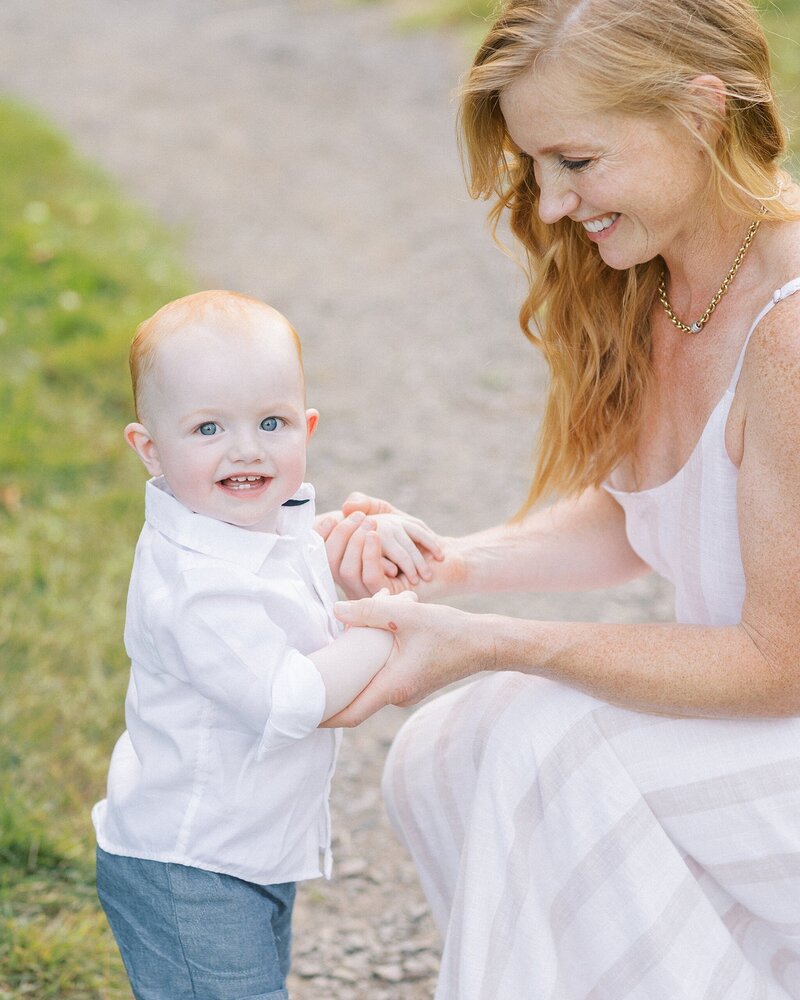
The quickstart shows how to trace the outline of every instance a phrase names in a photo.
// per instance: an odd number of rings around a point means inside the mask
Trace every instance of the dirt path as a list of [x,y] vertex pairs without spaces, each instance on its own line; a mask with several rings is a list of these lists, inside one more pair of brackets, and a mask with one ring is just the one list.
[[[0,88],[42,108],[92,158],[119,178],[127,191],[185,234],[188,259],[203,286],[239,288],[267,299],[291,317],[305,343],[311,402],[323,413],[309,462],[322,507],[336,505],[352,487],[379,493],[414,511],[444,533],[476,529],[511,513],[523,495],[543,379],[537,360],[514,326],[521,279],[484,232],[484,207],[468,201],[455,145],[452,93],[468,55],[456,36],[399,33],[386,7],[341,5],[333,0],[121,0],[3,0],[0,10]],[[293,1000],[419,1000],[432,996],[438,944],[411,866],[385,821],[378,789],[382,760],[404,712],[387,711],[345,740],[334,797],[338,866],[334,882],[306,884],[298,903]],[[649,581],[603,594],[472,599],[460,605],[529,616],[629,620],[670,616],[667,587]]]

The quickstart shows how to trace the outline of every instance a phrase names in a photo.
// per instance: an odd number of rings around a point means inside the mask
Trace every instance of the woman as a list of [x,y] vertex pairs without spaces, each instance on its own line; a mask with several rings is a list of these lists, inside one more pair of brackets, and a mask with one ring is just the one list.
[[[397,648],[384,669],[337,722],[353,726],[386,703],[406,704],[484,669],[494,672],[428,703],[404,726],[387,761],[386,788],[390,812],[415,861],[445,942],[438,999],[800,998],[800,614],[800,217],[798,189],[778,167],[785,140],[773,104],[766,44],[747,0],[509,0],[489,34],[465,83],[461,120],[474,196],[495,196],[494,220],[505,213],[529,260],[530,289],[521,311],[522,329],[543,351],[553,374],[530,501],[517,520],[464,539],[444,539],[445,558],[417,589],[422,598],[469,591],[605,587],[655,569],[673,581],[677,592],[676,624],[622,625],[522,621],[421,603],[397,607],[379,596],[341,607],[342,621],[393,630]],[[356,496],[342,521],[326,525],[331,560],[352,596],[408,585],[386,574],[367,518],[391,506]],[[533,504],[555,492],[561,499],[542,511]]]

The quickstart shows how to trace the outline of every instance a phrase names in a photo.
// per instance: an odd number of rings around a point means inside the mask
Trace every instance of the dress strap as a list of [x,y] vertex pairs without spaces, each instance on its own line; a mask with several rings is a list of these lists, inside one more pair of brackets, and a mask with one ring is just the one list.
[[758,314],[750,328],[746,337],[735,369],[729,387],[731,391],[735,390],[739,379],[749,341],[754,331],[763,318],[782,300],[791,296],[800,289],[800,275],[788,282],[774,292],[771,298]]

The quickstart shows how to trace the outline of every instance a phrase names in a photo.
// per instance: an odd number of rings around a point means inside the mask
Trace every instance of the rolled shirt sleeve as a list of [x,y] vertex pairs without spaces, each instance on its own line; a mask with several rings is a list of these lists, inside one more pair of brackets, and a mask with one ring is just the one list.
[[272,751],[304,737],[311,731],[317,728],[322,720],[326,699],[326,691],[320,674],[311,660],[294,650],[289,650],[277,668],[273,681],[271,695],[271,709],[258,751],[259,759]]
[[257,742],[257,758],[306,736],[318,727],[324,711],[326,693],[322,677],[310,659],[288,643],[286,633],[268,615],[266,600],[254,575],[229,567],[222,578],[218,567],[193,569],[182,573],[169,595],[154,595],[151,616],[154,644],[163,671],[192,686],[198,693],[217,706],[220,724],[249,731]]

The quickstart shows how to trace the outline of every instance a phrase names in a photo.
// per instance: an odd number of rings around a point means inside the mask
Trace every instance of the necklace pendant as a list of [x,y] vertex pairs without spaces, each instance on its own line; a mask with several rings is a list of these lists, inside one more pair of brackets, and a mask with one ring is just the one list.
[[702,326],[699,322],[695,322],[688,328],[692,334],[699,334],[702,330]]

